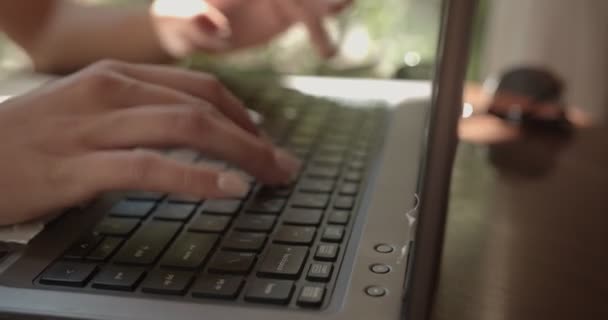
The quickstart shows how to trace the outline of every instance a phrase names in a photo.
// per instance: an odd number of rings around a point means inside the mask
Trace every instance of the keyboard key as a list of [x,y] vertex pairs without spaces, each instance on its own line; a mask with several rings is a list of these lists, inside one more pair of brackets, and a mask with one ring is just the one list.
[[148,293],[172,295],[184,295],[187,289],[194,277],[193,273],[181,271],[173,271],[155,270],[148,275],[141,286],[143,292]]
[[321,286],[315,286],[307,285],[302,288],[299,295],[297,300],[297,304],[304,307],[317,307],[321,305],[324,297],[325,292],[325,288]]
[[181,221],[186,220],[189,218],[196,208],[196,204],[180,203],[166,203],[157,208],[154,214],[154,219],[169,220],[174,220]]
[[333,269],[333,265],[328,263],[312,263],[309,268],[306,279],[310,281],[327,282],[330,280],[332,273]]
[[238,218],[235,224],[235,228],[241,231],[264,232],[271,232],[276,221],[276,217],[268,215],[259,215],[245,214]]
[[365,168],[365,162],[360,160],[352,160],[349,164],[349,169],[357,170],[361,170]]
[[169,195],[167,199],[168,203],[177,203],[192,204],[196,205],[203,201],[198,197],[186,195]]
[[133,191],[126,194],[127,199],[132,200],[142,200],[155,201],[159,201],[166,196],[162,193],[156,192]]
[[121,263],[143,265],[151,264],[155,261],[172,239],[180,228],[181,224],[177,222],[170,222],[153,220],[139,229],[126,243],[119,251],[114,262]]
[[359,171],[353,170],[349,170],[344,176],[344,180],[348,182],[354,182],[356,183],[361,182],[362,178],[362,173]]
[[322,241],[331,242],[341,242],[344,236],[344,228],[340,226],[327,226],[324,231],[322,235]]
[[337,258],[339,250],[339,246],[336,244],[320,244],[317,248],[314,258],[317,260],[326,261],[335,261]]
[[344,159],[345,158],[341,155],[316,155],[312,158],[311,162],[312,164],[322,166],[339,166],[343,163]]
[[214,247],[220,237],[215,234],[205,234],[188,232],[181,235],[167,251],[161,260],[161,266],[194,269],[201,267]]
[[348,222],[350,217],[350,213],[349,211],[341,210],[332,210],[330,213],[328,220],[328,223],[331,224],[346,225]]
[[97,268],[96,264],[77,262],[60,261],[55,263],[45,270],[40,279],[41,284],[77,287],[84,287]]
[[300,182],[299,189],[301,191],[311,193],[331,193],[335,185],[335,181],[331,180],[323,179],[324,180],[317,179],[305,178]]
[[245,300],[252,302],[268,303],[275,304],[288,304],[293,293],[294,285],[292,281],[280,280],[257,279],[250,283],[245,293]]
[[94,278],[92,286],[99,289],[129,291],[133,291],[144,274],[144,270],[140,268],[130,268],[124,267],[112,266],[104,269]]
[[327,205],[329,201],[329,196],[324,194],[315,194],[299,193],[294,196],[291,203],[293,207],[309,208],[314,209],[324,209]]
[[343,145],[332,144],[328,142],[324,142],[323,144],[319,145],[318,149],[318,152],[323,153],[332,153],[339,154],[343,153],[347,150],[347,146]]
[[203,213],[209,213],[225,215],[232,215],[238,212],[241,206],[242,202],[241,200],[231,199],[219,199],[215,200],[210,200],[205,202],[203,206]]
[[10,252],[7,250],[2,249],[4,248],[0,248],[0,262],[6,257],[7,257]]
[[306,170],[306,174],[307,176],[317,178],[334,179],[338,177],[340,173],[340,168],[336,166],[326,166],[310,165]]
[[126,217],[141,218],[145,218],[156,206],[156,202],[152,201],[142,201],[128,200],[124,200],[119,202],[110,209],[110,215],[115,216]]
[[95,234],[91,234],[84,237],[79,240],[64,254],[64,258],[69,259],[81,259],[88,255],[98,244],[102,241],[103,237]]
[[237,232],[233,232],[230,236],[226,238],[223,244],[223,248],[229,250],[258,252],[261,251],[266,241],[267,237],[265,233],[257,233]]
[[355,203],[355,199],[354,197],[346,196],[339,196],[334,202],[334,208],[338,209],[349,210],[353,208]]
[[296,244],[309,245],[314,239],[316,231],[316,227],[308,227],[294,226],[284,225],[279,228],[274,238],[274,242],[278,243],[289,244]]
[[262,262],[258,271],[258,275],[262,277],[284,278],[291,279],[297,279],[301,272],[308,254],[308,247],[296,246],[278,245],[274,244],[271,245]]
[[355,183],[345,183],[340,187],[340,191],[339,191],[341,195],[353,196],[357,194],[358,193],[359,185]]
[[224,231],[228,226],[231,220],[231,217],[225,216],[219,216],[206,214],[202,214],[197,216],[189,226],[189,231],[201,232],[216,233],[220,233]]
[[97,225],[94,230],[94,233],[98,233],[103,235],[120,236],[124,236],[128,235],[134,231],[140,223],[140,219],[124,218],[110,217],[106,217],[99,223]]
[[293,190],[293,186],[279,186],[277,187],[263,186],[258,192],[257,194],[262,197],[271,198],[285,198],[289,197],[289,196]]
[[235,274],[247,274],[251,269],[255,261],[256,257],[255,253],[223,251],[219,251],[214,257],[210,263],[208,272],[212,273]]
[[290,208],[285,211],[283,215],[283,223],[287,224],[300,225],[316,226],[320,224],[323,213],[323,210],[313,209]]
[[244,283],[244,278],[239,276],[228,276],[204,275],[196,281],[192,289],[192,293],[193,297],[202,298],[229,299],[235,299],[238,295]]
[[285,199],[277,198],[268,198],[260,197],[254,199],[247,207],[247,211],[250,212],[272,214],[277,214],[281,212],[285,204]]
[[120,246],[124,241],[122,238],[112,237],[106,237],[97,247],[97,248],[90,253],[86,258],[87,260],[98,261],[104,261],[110,258],[110,257]]

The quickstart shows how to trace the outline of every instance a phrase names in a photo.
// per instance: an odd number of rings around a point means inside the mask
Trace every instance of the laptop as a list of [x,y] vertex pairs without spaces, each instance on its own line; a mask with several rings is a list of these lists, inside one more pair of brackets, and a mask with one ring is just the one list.
[[[305,160],[305,167],[294,185],[274,188],[259,185],[252,180],[250,194],[240,199],[203,200],[142,191],[108,194],[82,208],[73,209],[52,223],[27,246],[3,254],[0,263],[0,318],[13,319],[295,319],[425,319],[429,316],[441,253],[446,206],[452,163],[457,142],[456,126],[461,113],[463,83],[467,62],[469,37],[475,6],[475,0],[447,1],[443,3],[442,28],[431,98],[405,102],[388,107],[360,100],[356,109],[347,105],[356,102],[357,82],[342,82],[342,88],[354,94],[339,100],[303,94],[288,88],[265,89],[272,86],[261,81],[253,88],[232,83],[233,90],[265,117],[262,126],[274,140]],[[189,150],[166,150],[167,155],[184,161],[201,162],[223,167],[227,164]]]

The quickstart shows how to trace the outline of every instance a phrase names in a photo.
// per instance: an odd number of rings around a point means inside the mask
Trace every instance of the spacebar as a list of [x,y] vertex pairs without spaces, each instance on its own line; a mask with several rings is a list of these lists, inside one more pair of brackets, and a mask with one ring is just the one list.
[[154,263],[155,261],[173,238],[181,226],[180,222],[152,221],[138,230],[126,243],[116,256],[115,262],[119,263],[141,265],[146,265]]
[[262,277],[267,277],[293,279],[297,279],[301,272],[308,254],[308,247],[298,246],[276,245],[272,245],[266,255],[257,274]]

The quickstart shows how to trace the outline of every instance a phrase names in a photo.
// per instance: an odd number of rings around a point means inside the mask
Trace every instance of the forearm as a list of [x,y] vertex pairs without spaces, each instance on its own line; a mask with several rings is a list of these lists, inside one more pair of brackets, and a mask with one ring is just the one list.
[[46,72],[63,73],[73,71],[103,58],[109,58],[134,62],[167,62],[172,60],[162,47],[157,37],[153,23],[146,7],[87,7],[65,2],[59,2],[32,43],[26,48],[33,61],[36,70]]

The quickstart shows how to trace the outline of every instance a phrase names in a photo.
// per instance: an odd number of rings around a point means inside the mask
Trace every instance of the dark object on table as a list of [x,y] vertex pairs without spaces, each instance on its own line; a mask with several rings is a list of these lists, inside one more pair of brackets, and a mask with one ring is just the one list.
[[563,82],[558,77],[548,70],[528,67],[520,67],[508,71],[501,76],[487,112],[515,125],[519,125],[528,130],[547,130],[566,133],[571,131],[572,125],[567,118],[566,111],[561,98],[565,89]]

